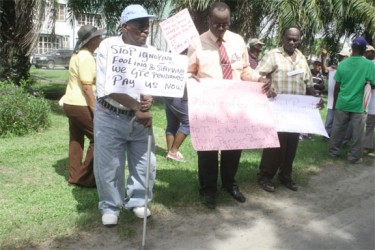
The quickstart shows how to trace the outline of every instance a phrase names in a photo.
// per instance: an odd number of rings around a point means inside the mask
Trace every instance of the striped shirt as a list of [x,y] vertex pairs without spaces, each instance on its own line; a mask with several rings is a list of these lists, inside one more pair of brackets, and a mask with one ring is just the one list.
[[271,80],[272,86],[277,94],[287,94],[306,95],[306,87],[312,87],[313,85],[310,68],[309,67],[305,57],[297,48],[295,51],[296,55],[296,59],[293,63],[290,56],[285,53],[283,47],[279,47],[268,52],[262,59],[256,69],[261,75],[271,75]]

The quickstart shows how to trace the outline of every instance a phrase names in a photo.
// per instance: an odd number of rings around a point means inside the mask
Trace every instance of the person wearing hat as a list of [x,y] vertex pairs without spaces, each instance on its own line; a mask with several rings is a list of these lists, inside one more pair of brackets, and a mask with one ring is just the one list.
[[375,48],[373,46],[369,45],[368,45],[365,52],[365,57],[373,62],[375,62]]
[[[95,102],[94,90],[96,75],[96,65],[93,53],[100,44],[104,30],[99,30],[95,27],[91,25],[83,25],[78,32],[78,40],[73,54],[70,60],[69,67],[69,78],[65,94],[63,100],[63,105],[64,111],[69,120],[69,131],[70,135],[69,150],[69,176],[68,183],[74,185],[89,187],[95,187],[95,180],[93,168],[94,134],[93,136],[93,118]],[[82,164],[85,135],[89,140],[89,146],[87,150],[86,156]]]
[[[370,156],[375,157],[374,144],[374,139],[375,117],[375,89],[371,89],[371,98],[368,107],[365,127],[366,127],[364,138],[364,153],[368,154]],[[368,45],[365,52],[365,56],[368,60],[372,61],[375,66],[375,50],[373,46],[369,45]]]
[[330,156],[336,157],[340,156],[340,151],[348,124],[351,122],[353,127],[352,140],[352,144],[348,152],[347,158],[349,162],[354,164],[362,162],[363,146],[364,116],[364,107],[363,102],[365,85],[367,81],[374,86],[375,84],[375,75],[374,64],[370,61],[363,57],[368,43],[363,37],[357,37],[352,42],[352,55],[347,59],[341,62],[338,66],[334,79],[336,82],[334,94],[334,106],[335,111],[331,137],[330,141],[329,152]]
[[258,58],[264,44],[264,43],[259,40],[260,39],[253,38],[255,39],[251,39],[249,43],[250,47],[249,52],[249,63],[251,68],[255,69],[257,66],[259,62],[259,60]]
[[316,58],[313,63],[313,67],[311,70],[312,78],[314,85],[314,89],[316,93],[316,94],[320,96],[325,87],[324,84],[324,75],[322,70],[323,64],[321,59],[320,58]]
[[[316,58],[313,63],[313,68],[311,69],[311,73],[313,84],[314,91],[316,96],[321,96],[322,92],[325,88],[324,81],[326,69],[324,63],[325,58],[324,55],[326,51],[327,50],[323,49],[321,58]],[[312,135],[307,133],[301,133],[299,137],[300,140],[307,139],[313,140],[314,139]]]
[[[105,39],[98,48],[97,53],[97,103],[95,107],[94,126],[95,149],[94,154],[95,159],[94,168],[99,198],[99,208],[102,214],[102,223],[106,226],[112,226],[117,224],[121,209],[132,210],[136,217],[144,218],[146,176],[148,144],[148,130],[152,123],[152,115],[150,111],[153,97],[144,95],[134,95],[123,93],[116,93],[106,94],[105,90],[107,69],[112,67],[112,64],[108,63],[107,58],[111,47],[115,46],[119,47],[128,45],[147,47],[146,42],[149,32],[149,20],[156,17],[150,14],[140,5],[128,5],[122,13],[120,20],[122,28],[122,35]],[[151,149],[150,168],[149,197],[151,202],[154,182],[156,161],[153,142]],[[129,174],[127,181],[127,186],[125,186],[125,163],[127,159]],[[147,216],[152,214],[147,208]],[[135,117],[135,123],[131,122]]]
[[[325,124],[325,128],[329,137],[331,134],[334,116],[333,102],[334,98],[334,92],[335,84],[334,77],[337,69],[337,65],[331,65],[328,69],[328,86],[327,107],[327,114]],[[337,55],[338,63],[339,63],[350,56],[350,51],[347,49],[343,48]],[[352,130],[352,126],[350,125],[349,124],[346,134],[345,138],[343,143],[344,143],[350,140]]]

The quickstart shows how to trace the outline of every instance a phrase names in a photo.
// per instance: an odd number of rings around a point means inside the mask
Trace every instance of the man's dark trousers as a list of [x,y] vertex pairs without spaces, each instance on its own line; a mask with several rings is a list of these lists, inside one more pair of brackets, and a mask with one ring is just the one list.
[[293,162],[295,157],[299,140],[299,133],[293,133],[279,132],[278,135],[280,146],[279,148],[269,148],[263,149],[262,157],[260,164],[260,171],[258,174],[258,179],[266,178],[271,179],[275,176],[279,169],[279,177],[282,181],[287,182],[291,182],[292,168]]
[[[218,151],[198,151],[198,165],[200,188],[200,193],[206,195],[215,195],[217,188],[218,170],[219,168]],[[235,176],[238,168],[242,150],[226,150],[221,152],[220,165],[220,172],[222,183],[222,187],[228,189],[238,186],[235,180]]]

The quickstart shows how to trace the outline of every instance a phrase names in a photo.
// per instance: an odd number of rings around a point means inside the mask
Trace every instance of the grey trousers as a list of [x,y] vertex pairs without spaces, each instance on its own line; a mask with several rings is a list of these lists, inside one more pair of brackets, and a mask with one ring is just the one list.
[[332,130],[330,142],[329,154],[338,156],[340,153],[340,149],[346,133],[347,126],[351,121],[353,128],[352,139],[352,143],[351,147],[348,152],[348,159],[350,162],[354,162],[358,160],[362,157],[363,147],[363,139],[365,119],[365,115],[362,113],[357,113],[347,112],[340,110],[335,110]]
[[369,149],[374,149],[374,137],[375,119],[375,115],[369,114],[368,113],[366,120],[366,129],[363,142],[363,147]]
[[[130,122],[131,118],[124,114],[118,114],[103,107],[101,104],[97,103],[95,107],[94,124],[94,136],[95,140],[94,155],[94,169],[99,200],[99,208],[103,214],[107,213],[119,215],[121,207],[128,209],[139,207],[143,207],[145,203],[146,172],[148,144],[148,129],[135,121],[132,133],[130,133],[131,126]],[[152,192],[155,179],[156,169],[155,147],[153,140],[151,148],[150,170],[149,191],[149,201],[151,201],[153,194]],[[127,178],[127,184],[125,181],[125,163],[126,159],[128,163],[129,174]]]

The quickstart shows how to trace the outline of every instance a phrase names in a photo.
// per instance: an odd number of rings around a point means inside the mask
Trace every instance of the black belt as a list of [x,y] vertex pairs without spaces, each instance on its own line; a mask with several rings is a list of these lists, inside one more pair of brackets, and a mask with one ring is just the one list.
[[100,98],[96,101],[100,104],[105,108],[117,114],[124,114],[130,117],[131,117],[135,115],[134,111],[121,109],[115,107],[109,103],[104,99],[102,98]]

